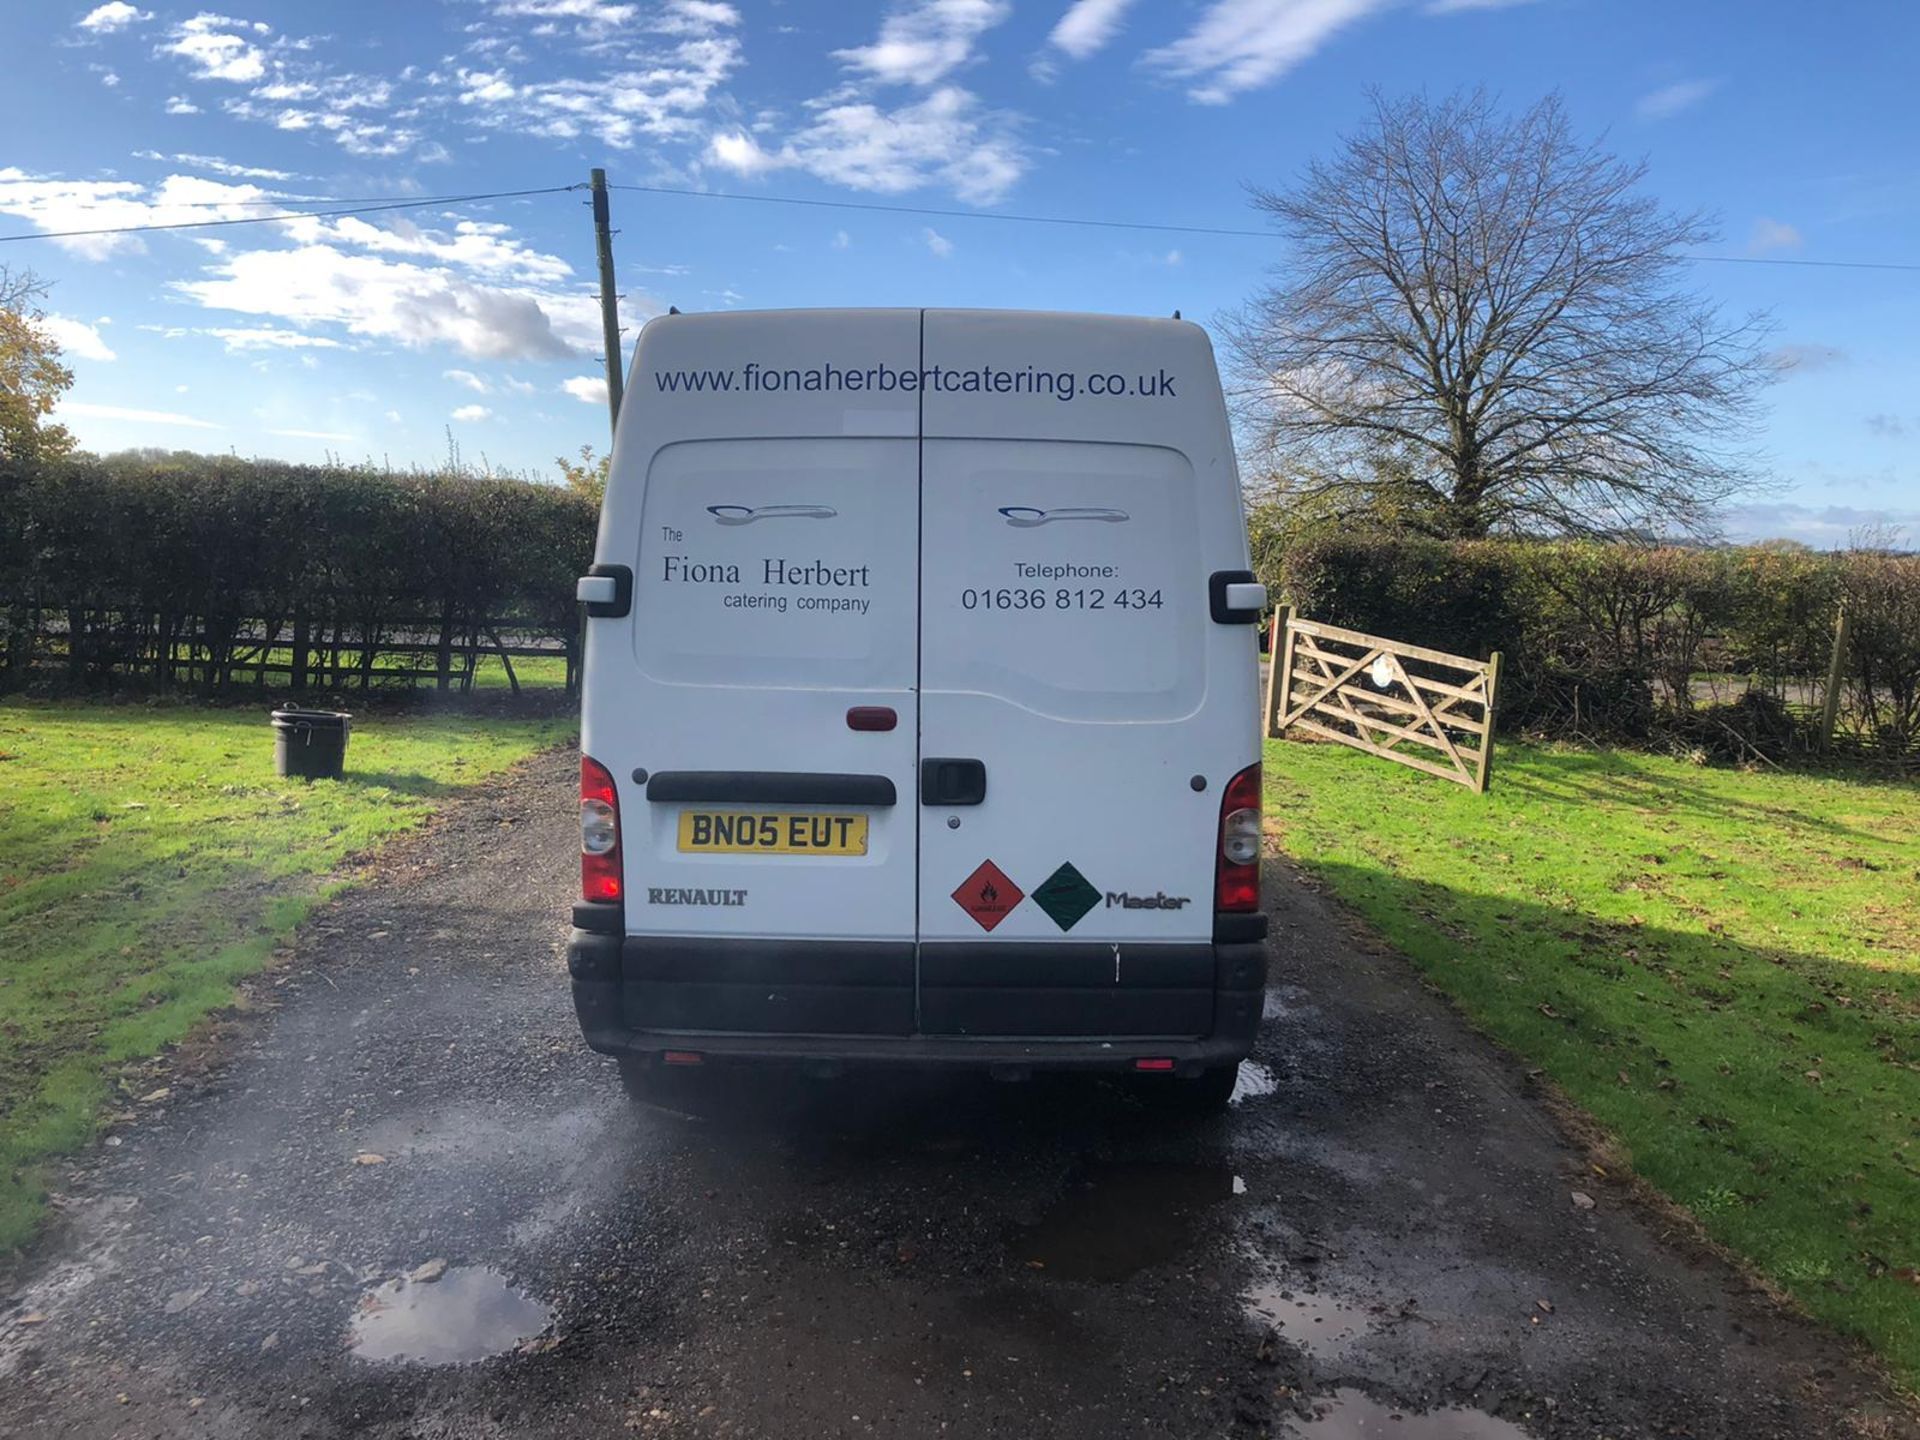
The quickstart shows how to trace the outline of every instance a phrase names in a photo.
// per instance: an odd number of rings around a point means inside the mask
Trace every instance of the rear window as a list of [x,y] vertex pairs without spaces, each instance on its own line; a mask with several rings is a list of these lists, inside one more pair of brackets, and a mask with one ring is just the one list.
[[671,445],[656,453],[647,476],[635,577],[635,649],[642,669],[663,681],[805,688],[905,688],[913,685],[917,445],[910,439],[704,440]]
[[1066,442],[927,440],[923,446],[924,536],[922,675],[926,689],[989,692],[1033,711],[1065,718],[1129,720],[1172,718],[1189,713],[1203,699],[1206,584],[1200,561],[1194,477],[1190,463],[1178,451],[1152,446]]

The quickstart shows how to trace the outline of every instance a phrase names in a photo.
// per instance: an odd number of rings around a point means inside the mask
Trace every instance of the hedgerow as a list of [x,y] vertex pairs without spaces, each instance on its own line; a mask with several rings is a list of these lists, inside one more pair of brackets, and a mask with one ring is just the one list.
[[579,642],[572,583],[591,559],[596,512],[592,502],[562,488],[519,480],[196,457],[189,463],[109,464],[83,459],[0,476],[0,686],[113,684],[131,679],[159,687],[186,685],[214,694],[248,681],[284,688],[358,688],[426,675],[444,687],[469,681],[476,653],[544,647],[574,658]]
[[1747,759],[1820,749],[1820,718],[1840,610],[1847,612],[1835,741],[1841,749],[1909,765],[1920,751],[1920,556],[1863,550],[1825,553],[1762,547],[1712,549],[1589,542],[1446,541],[1390,535],[1353,534],[1299,539],[1261,555],[1269,589],[1306,618],[1473,657],[1502,651],[1501,722],[1507,728],[1554,735],[1643,740],[1657,737]]

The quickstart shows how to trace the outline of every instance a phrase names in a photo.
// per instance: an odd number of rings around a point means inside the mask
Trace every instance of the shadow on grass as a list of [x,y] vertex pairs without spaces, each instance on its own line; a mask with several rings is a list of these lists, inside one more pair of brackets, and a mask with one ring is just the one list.
[[422,798],[440,798],[454,795],[469,786],[441,781],[418,773],[387,770],[356,770],[349,764],[341,783],[363,788],[381,788],[401,794]]
[[1294,861],[1406,955],[1484,1031],[1548,1075],[1621,1140],[1636,1170],[1695,1213],[1714,1238],[1749,1257],[1822,1318],[1877,1345],[1910,1385],[1920,1378],[1920,1287],[1902,1275],[1920,1264],[1920,1147],[1909,1149],[1920,1132],[1920,976],[1828,956],[1744,943],[1719,934],[1610,920],[1511,896],[1480,893],[1343,861]]
[[[1688,783],[1689,776],[1658,777],[1606,752],[1582,753],[1555,751],[1551,754],[1550,780],[1519,760],[1502,769],[1496,756],[1496,785],[1547,803],[1592,801],[1601,804],[1629,804],[1648,810],[1691,814],[1759,826],[1785,823],[1834,837],[1863,838],[1867,833],[1796,805],[1791,789],[1794,782],[1831,781],[1873,789],[1893,787],[1910,789],[1912,785],[1856,772],[1826,774],[1800,773],[1781,777],[1786,791],[1777,804],[1756,804],[1716,793],[1705,784]],[[1711,777],[1715,772],[1707,768],[1700,773]]]

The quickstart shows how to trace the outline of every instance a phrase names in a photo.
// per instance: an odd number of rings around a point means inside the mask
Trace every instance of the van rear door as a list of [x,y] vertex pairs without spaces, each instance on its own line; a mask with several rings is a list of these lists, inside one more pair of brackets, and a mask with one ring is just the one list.
[[[1209,618],[1208,553],[1245,544],[1232,472],[1195,475],[1179,386],[1199,392],[1190,403],[1225,432],[1209,350],[1192,326],[927,311],[922,428],[920,935],[920,1027],[929,1034],[1197,1036],[1213,1029],[1213,885],[1219,803],[1233,743],[1248,727],[1252,682],[1210,695],[1209,668],[1246,669],[1245,632],[1217,642]],[[1241,706],[1223,728],[1221,704]]]
[[834,316],[669,317],[649,325],[619,438],[615,467],[645,465],[645,483],[615,488],[603,520],[602,553],[634,556],[629,680],[590,657],[593,697],[586,746],[620,781],[629,934],[626,994],[636,1024],[662,1029],[908,1034],[913,1026],[916,846],[917,397],[895,386],[853,396],[825,386],[828,364],[897,376],[918,364],[918,314],[910,311]]

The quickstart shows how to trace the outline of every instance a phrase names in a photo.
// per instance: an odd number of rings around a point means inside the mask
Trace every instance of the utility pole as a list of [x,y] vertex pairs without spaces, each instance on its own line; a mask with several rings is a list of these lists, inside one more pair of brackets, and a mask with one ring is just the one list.
[[623,396],[622,351],[614,266],[611,243],[610,214],[605,169],[595,167],[591,172],[591,194],[598,266],[610,424],[616,427]]

